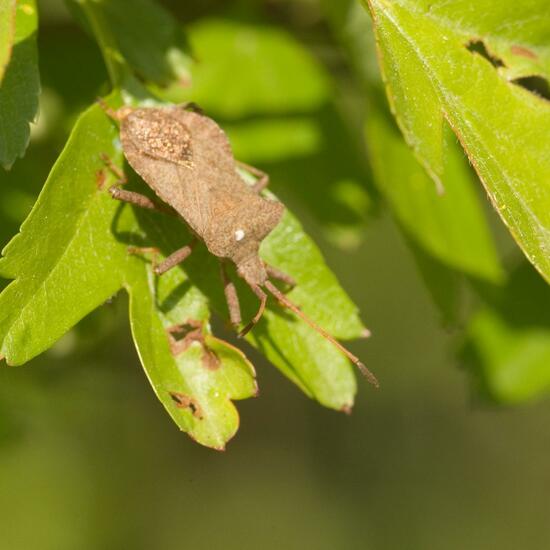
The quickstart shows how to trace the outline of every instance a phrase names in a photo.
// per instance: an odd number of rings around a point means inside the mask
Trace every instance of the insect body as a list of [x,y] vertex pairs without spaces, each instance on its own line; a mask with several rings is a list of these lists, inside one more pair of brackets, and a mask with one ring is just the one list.
[[[249,331],[263,314],[267,299],[266,289],[282,304],[293,311],[338,348],[355,363],[373,384],[377,385],[376,379],[356,357],[310,319],[271,282],[270,277],[292,284],[293,278],[263,263],[258,253],[262,241],[278,224],[284,211],[283,204],[261,197],[260,192],[268,183],[268,176],[255,169],[242,165],[259,178],[254,186],[247,185],[239,174],[227,136],[213,120],[187,106],[176,106],[157,108],[122,109],[115,112],[104,106],[107,113],[120,122],[120,134],[123,151],[130,165],[155,192],[189,227],[197,239],[203,241],[210,252],[222,260],[222,271],[231,321],[236,328],[242,322],[236,289],[225,272],[224,261],[233,261],[238,273],[260,299],[260,308],[251,322],[241,331],[241,335]],[[114,198],[151,209],[166,210],[145,196],[113,186],[110,191]],[[183,261],[191,254],[194,242],[171,255],[155,268],[156,274],[161,274]]]
[[280,221],[284,208],[281,203],[264,199],[257,190],[246,184],[238,173],[227,137],[212,119],[195,112],[176,107],[159,109],[139,109],[128,114],[121,122],[121,139],[124,153],[130,164],[163,201],[171,206],[185,221],[191,229],[205,244],[211,253],[221,258],[232,260],[238,268],[240,274],[249,284],[263,285],[268,277],[259,255],[259,245]]

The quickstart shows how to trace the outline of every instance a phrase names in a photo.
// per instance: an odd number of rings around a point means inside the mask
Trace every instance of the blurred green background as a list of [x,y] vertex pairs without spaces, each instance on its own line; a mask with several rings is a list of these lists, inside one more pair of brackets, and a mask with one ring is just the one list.
[[[352,346],[381,380],[382,388],[376,392],[361,380],[355,409],[350,417],[325,410],[307,399],[249,346],[245,350],[257,367],[261,397],[240,403],[241,429],[224,454],[204,449],[177,431],[148,386],[130,340],[123,294],[91,315],[49,351],[23,368],[0,368],[0,550],[44,550],[217,548],[414,549],[548,549],[548,498],[550,494],[550,403],[546,400],[510,408],[489,405],[473,392],[458,354],[460,322],[447,329],[420,276],[407,242],[381,205],[356,138],[360,130],[345,115],[358,100],[348,86],[349,73],[340,50],[330,41],[316,1],[197,1],[164,3],[186,26],[199,63],[223,53],[214,37],[246,24],[267,38],[268,47],[293,61],[276,66],[246,67],[252,74],[275,75],[263,95],[230,83],[218,102],[217,75],[201,75],[203,103],[227,128],[239,157],[261,165],[271,173],[275,190],[295,211],[322,248],[328,262],[360,308],[374,338]],[[69,17],[61,2],[42,0],[39,45],[42,84],[41,113],[28,154],[8,173],[0,172],[0,245],[4,245],[16,231],[32,205],[79,112],[105,90],[106,75],[97,46]],[[500,248],[512,266],[522,262],[493,214],[489,210]],[[215,329],[231,340],[221,324]]]

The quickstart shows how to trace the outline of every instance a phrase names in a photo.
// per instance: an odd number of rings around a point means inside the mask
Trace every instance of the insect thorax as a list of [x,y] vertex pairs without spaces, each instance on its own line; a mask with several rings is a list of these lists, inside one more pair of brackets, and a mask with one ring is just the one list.
[[174,116],[170,116],[165,110],[151,109],[138,109],[123,119],[122,128],[123,139],[130,140],[135,147],[142,153],[151,157],[187,166],[191,165],[193,155],[191,133],[184,123]]

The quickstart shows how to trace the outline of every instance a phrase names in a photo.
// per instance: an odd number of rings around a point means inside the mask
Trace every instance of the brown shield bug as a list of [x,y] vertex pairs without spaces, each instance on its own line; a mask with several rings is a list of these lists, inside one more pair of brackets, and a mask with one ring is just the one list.
[[[269,280],[275,279],[294,285],[291,277],[264,263],[258,254],[261,241],[278,225],[285,208],[281,203],[264,198],[260,193],[269,183],[269,176],[254,168],[237,162],[234,158],[227,136],[214,120],[206,116],[193,104],[178,106],[133,108],[125,107],[113,112],[101,99],[101,105],[109,116],[120,122],[120,134],[123,152],[130,165],[165,204],[158,204],[144,195],[121,189],[119,185],[111,186],[110,191],[113,198],[145,208],[173,213],[185,222],[195,237],[191,243],[176,251],[155,267],[155,273],[160,275],[182,262],[190,255],[197,240],[202,241],[210,252],[221,260],[223,282],[231,323],[237,328],[241,323],[240,307],[235,287],[228,277],[224,267],[226,260],[234,263],[238,273],[260,300],[259,310],[249,324],[239,333],[242,337],[261,319],[267,300],[267,291],[275,297],[282,306],[287,307],[346,355],[374,385],[378,385],[376,378],[357,357],[308,317]],[[238,165],[258,178],[253,186],[247,185],[237,170]],[[105,158],[113,171],[119,175],[119,184],[125,183],[124,175]]]

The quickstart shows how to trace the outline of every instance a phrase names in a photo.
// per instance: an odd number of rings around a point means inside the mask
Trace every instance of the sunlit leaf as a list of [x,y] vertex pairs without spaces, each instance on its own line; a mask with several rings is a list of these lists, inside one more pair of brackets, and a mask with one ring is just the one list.
[[16,0],[2,0],[0,3],[0,83],[1,83],[5,70],[11,56],[15,34]]
[[[548,280],[550,276],[550,154],[547,143],[550,132],[550,103],[544,96],[544,83],[548,84],[550,52],[547,41],[550,7],[545,0],[518,3],[507,0],[502,2],[462,0],[455,2],[417,0],[368,0],[374,22],[388,94],[394,111],[406,139],[439,187],[443,187],[448,154],[444,137],[446,124],[450,126],[457,136],[484,184],[494,205],[528,258]],[[516,80],[530,76],[542,86],[535,86],[532,80]]]
[[448,156],[442,179],[445,190],[438,191],[406,145],[397,129],[384,111],[381,103],[379,108],[371,111],[366,124],[370,155],[379,188],[388,202],[394,214],[407,233],[427,252],[447,266],[472,276],[497,282],[502,278],[502,272],[484,215],[473,185],[473,180],[461,152],[456,146],[452,136],[447,137]]
[[460,304],[461,274],[494,282],[501,281],[502,272],[474,184],[472,175],[451,136],[445,136],[449,154],[443,177],[444,189],[437,189],[402,138],[381,93],[382,84],[375,60],[375,46],[368,14],[353,0],[324,0],[323,4],[333,26],[335,34],[345,47],[368,106],[365,125],[367,146],[375,183],[405,235],[414,255],[421,274],[431,294],[443,313],[446,322],[456,322]]
[[126,249],[111,237],[111,220],[116,211],[116,206],[107,194],[98,189],[98,173],[103,168],[100,153],[114,155],[116,131],[99,108],[95,107],[83,115],[75,127],[62,155],[58,159],[35,206],[19,232],[3,251],[3,257],[0,261],[0,276],[14,280],[0,296],[0,329],[1,353],[13,364],[21,364],[45,350],[79,320],[110,297],[122,286],[124,273],[121,266],[134,260],[128,257]]
[[287,117],[268,117],[227,124],[226,130],[232,144],[235,156],[251,163],[260,164],[282,162],[289,159],[301,158],[316,154],[321,147],[323,136],[318,123],[314,118],[303,116],[289,116]]
[[363,160],[360,136],[351,131],[340,112],[339,103],[329,97],[334,84],[327,69],[290,33],[272,26],[205,18],[189,27],[190,42],[194,49],[193,81],[187,89],[180,89],[176,95],[168,93],[163,96],[173,101],[193,100],[210,115],[223,122],[239,159],[262,167],[270,175],[272,188],[290,201],[298,200],[300,206],[309,211],[331,241],[341,247],[353,247],[362,241],[366,221],[373,213],[372,186],[369,172]]
[[[254,371],[242,353],[211,335],[208,323],[210,307],[227,319],[217,261],[199,246],[183,267],[156,280],[151,275],[150,258],[128,252],[128,246],[156,246],[164,257],[189,240],[190,236],[179,220],[157,214],[137,211],[114,201],[106,191],[113,180],[100,156],[106,153],[119,163],[121,159],[116,128],[98,106],[93,106],[80,118],[64,151],[56,163],[32,212],[17,235],[6,248],[0,264],[0,275],[13,280],[0,296],[0,352],[10,365],[22,364],[49,347],[81,319],[123,287],[130,293],[132,329],[141,360],[157,394],[180,428],[205,445],[221,448],[238,428],[238,416],[230,400],[248,397],[255,394]],[[262,322],[248,338],[278,367],[310,395],[329,407],[347,410],[353,403],[355,379],[348,361],[318,334],[272,303]],[[291,215],[287,216],[263,244],[261,253],[264,259],[295,277],[299,285],[288,294],[309,315],[336,336],[344,339],[360,336],[364,330],[355,308],[324,263],[319,252]],[[176,353],[170,345],[169,326],[190,321],[202,321],[202,338]],[[250,317],[257,307],[257,300],[241,285],[244,315]]]
[[[38,107],[38,96],[40,87],[36,46],[37,12],[34,0],[22,0],[17,3],[15,18],[15,31],[12,35],[9,10],[0,13],[0,83],[0,164],[8,170],[18,157],[22,157],[28,145],[30,134],[30,124],[35,118]],[[2,79],[3,66],[7,61]]]
[[[313,58],[287,33],[274,27],[253,25],[225,20],[205,19],[189,27],[189,37],[194,56],[197,60],[192,72],[193,79],[192,88],[187,93],[208,112],[218,117],[229,119],[257,114],[284,114],[290,112],[311,112],[323,105],[328,100],[330,88],[328,79]],[[293,81],[300,84],[289,86]]]
[[[190,284],[181,270],[174,270],[163,277],[157,286],[151,267],[144,264],[127,276],[131,296],[130,315],[132,330],[137,349],[148,377],[158,398],[179,427],[200,443],[221,450],[237,431],[239,424],[239,416],[231,400],[251,397],[257,394],[254,369],[242,352],[227,343],[212,336],[208,322],[209,313],[207,299],[194,287]],[[199,320],[202,324],[203,339],[192,340],[187,348],[176,355],[172,352],[167,335],[167,328]],[[189,288],[172,307],[166,307],[166,300],[183,285]]]
[[265,117],[226,124],[227,132],[234,149],[236,157],[256,166],[260,166],[270,177],[270,187],[292,204],[297,204],[313,216],[315,220],[323,230],[325,238],[338,247],[348,249],[356,248],[364,238],[365,228],[375,208],[371,193],[370,177],[368,171],[361,161],[360,148],[339,114],[332,106],[310,116]]

